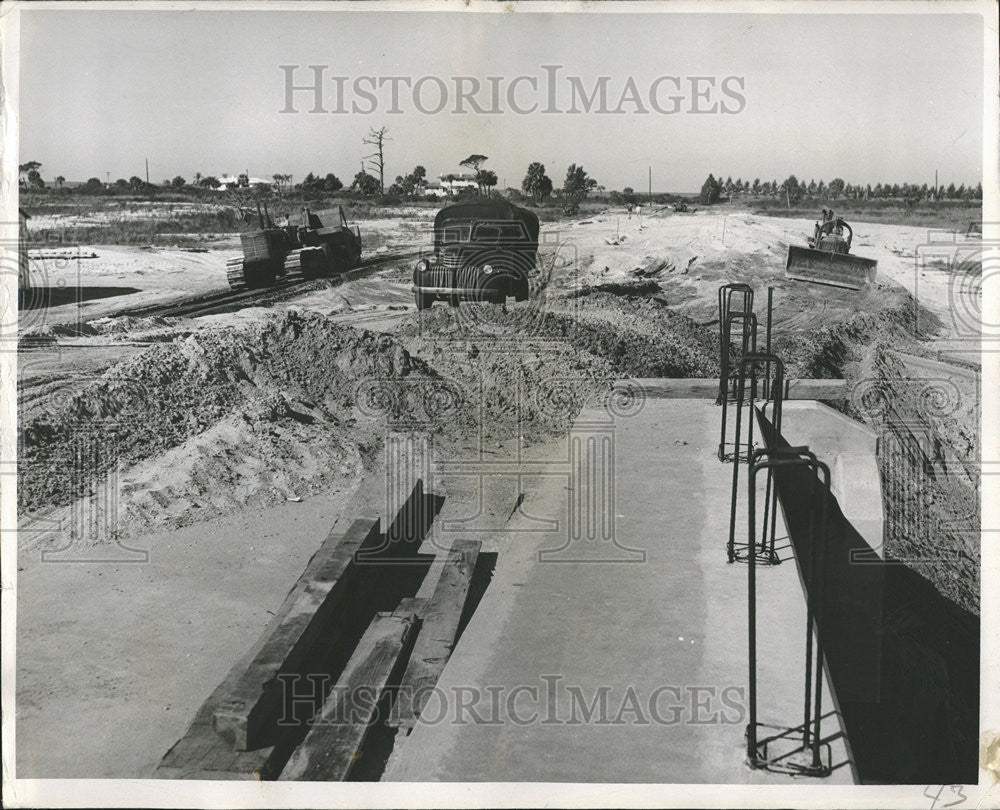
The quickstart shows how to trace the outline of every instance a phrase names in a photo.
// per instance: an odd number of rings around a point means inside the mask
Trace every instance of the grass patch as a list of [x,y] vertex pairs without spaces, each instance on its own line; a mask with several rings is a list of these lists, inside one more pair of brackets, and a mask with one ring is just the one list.
[[960,201],[954,200],[924,201],[908,208],[901,200],[881,200],[821,200],[801,202],[789,210],[783,200],[759,200],[745,201],[746,205],[754,214],[781,217],[818,219],[822,208],[832,208],[849,222],[869,222],[916,227],[938,228],[966,232],[970,222],[982,222],[982,207],[980,201]]
[[234,210],[226,208],[209,211],[187,211],[141,218],[111,219],[105,223],[77,225],[47,229],[29,229],[29,241],[43,245],[61,243],[96,245],[157,245],[185,243],[234,234],[244,227]]

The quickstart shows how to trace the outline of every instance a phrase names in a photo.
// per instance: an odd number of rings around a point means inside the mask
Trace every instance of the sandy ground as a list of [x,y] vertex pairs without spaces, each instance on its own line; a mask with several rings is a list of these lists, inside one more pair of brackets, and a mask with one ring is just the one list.
[[186,295],[209,292],[226,288],[225,259],[240,253],[238,240],[230,239],[214,244],[211,250],[172,248],[139,248],[124,246],[80,246],[74,249],[81,255],[95,258],[50,258],[51,252],[40,249],[29,253],[33,289],[28,299],[28,307],[20,312],[19,333],[51,325],[85,323],[121,310],[166,301]]
[[[224,287],[224,259],[238,250],[234,239],[201,252],[89,246],[98,256],[44,269],[46,287],[115,290],[24,314],[22,335],[48,325],[99,323],[94,335],[23,344],[19,353],[21,421],[42,437],[61,430],[67,417],[90,424],[108,416],[131,414],[126,434],[141,443],[115,481],[116,507],[129,521],[115,541],[150,553],[148,563],[43,563],[41,552],[55,548],[50,532],[88,500],[36,503],[21,516],[18,598],[18,774],[37,776],[145,776],[186,726],[193,712],[269,618],[362,478],[378,481],[385,427],[373,428],[355,413],[354,385],[374,376],[405,388],[411,381],[452,381],[484,398],[485,412],[459,406],[437,438],[451,459],[467,454],[510,456],[512,438],[524,432],[537,447],[558,439],[581,401],[574,392],[552,412],[536,401],[522,414],[516,390],[544,391],[558,400],[567,377],[589,397],[616,376],[649,376],[647,357],[663,345],[669,367],[699,369],[690,376],[712,376],[717,287],[726,281],[749,280],[758,291],[756,309],[763,319],[764,287],[775,286],[775,334],[824,357],[830,352],[824,330],[871,311],[895,326],[914,297],[942,323],[931,335],[900,336],[909,350],[932,355],[967,352],[973,337],[954,314],[956,277],[946,246],[924,262],[927,230],[855,222],[855,253],[879,261],[879,284],[865,294],[791,282],[782,277],[787,244],[804,244],[813,222],[715,211],[633,217],[611,212],[581,222],[542,226],[540,298],[476,320],[471,306],[453,310],[440,303],[418,316],[409,289],[410,262],[388,263],[368,277],[311,292],[266,309],[156,323],[115,320],[115,311]],[[429,246],[428,210],[415,210],[400,217],[359,221],[370,254]],[[630,285],[652,274],[661,289],[654,300],[600,291],[606,285]],[[490,519],[499,519],[518,496],[515,484],[496,488]],[[475,501],[480,490],[468,482],[450,484],[453,509]],[[33,479],[42,491],[65,492],[56,481],[45,483],[43,456]],[[961,304],[975,312],[977,287],[967,283]],[[541,300],[556,322],[532,320]],[[670,343],[674,334],[700,336],[679,347]]]
[[74,563],[74,549],[67,550],[62,562],[45,562],[37,555],[22,555],[18,569],[17,662],[17,776],[22,777],[148,777],[168,748],[184,733],[195,711],[238,657],[252,644],[337,519],[350,492],[336,492],[299,503],[252,511],[166,534],[137,537],[129,547],[148,553],[146,563],[130,552],[119,552],[121,559],[135,558],[133,562]]

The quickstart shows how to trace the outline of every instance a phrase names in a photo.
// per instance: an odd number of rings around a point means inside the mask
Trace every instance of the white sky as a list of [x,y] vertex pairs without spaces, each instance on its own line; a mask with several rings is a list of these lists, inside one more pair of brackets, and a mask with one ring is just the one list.
[[[431,176],[459,170],[458,162],[472,152],[484,153],[503,184],[519,185],[529,161],[540,160],[558,186],[569,163],[577,162],[607,188],[647,188],[647,166],[652,165],[654,190],[697,191],[707,173],[779,180],[794,172],[800,179],[933,183],[936,167],[943,182],[974,184],[982,177],[982,19],[974,15],[516,14],[371,12],[26,10],[21,17],[21,161],[40,160],[45,179],[144,175],[144,158],[150,158],[150,180],[243,171],[259,176],[333,172],[349,183],[366,151],[360,140],[371,126],[388,126],[387,181],[421,163]],[[280,114],[285,104],[282,64],[302,65],[297,81],[310,79],[306,65],[324,64],[327,76],[393,75],[453,77],[459,75],[546,78],[542,65],[563,65],[561,76],[578,75],[589,89],[601,75],[609,76],[610,105],[614,107],[630,75],[644,94],[657,76],[743,76],[745,109],[734,115],[585,114],[422,115],[403,90],[403,114],[389,114],[389,88],[380,91],[381,108],[369,115],[309,114],[311,95],[296,94],[297,114]],[[716,92],[710,100],[735,104]]]

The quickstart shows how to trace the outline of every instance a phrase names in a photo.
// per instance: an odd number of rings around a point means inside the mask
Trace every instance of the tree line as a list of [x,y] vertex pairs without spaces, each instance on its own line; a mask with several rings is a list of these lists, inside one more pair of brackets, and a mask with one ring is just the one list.
[[[386,145],[391,139],[387,126],[372,127],[362,139],[362,144],[371,151],[362,157],[360,170],[354,177],[348,190],[363,196],[394,196],[405,197],[422,196],[428,185],[426,167],[417,164],[407,175],[397,175],[394,181],[386,188]],[[158,186],[135,176],[117,179],[114,183],[105,183],[96,177],[92,177],[75,189],[80,193],[93,195],[111,193],[153,193],[159,189],[179,191],[190,188],[203,189],[218,189],[223,185],[217,176],[196,172],[191,185],[183,176],[166,179]],[[271,176],[272,183],[252,183],[246,172],[238,175],[235,182],[236,189],[246,189],[264,197],[276,189],[279,193],[293,189],[309,193],[342,191],[345,187],[344,182],[332,172],[310,172],[295,185],[292,174],[276,173]],[[568,210],[574,211],[588,194],[598,186],[581,165],[572,162],[568,168],[560,193]],[[473,153],[457,163],[470,171],[475,184],[475,190],[459,187],[458,197],[473,193],[489,197],[498,183],[496,172],[483,166],[490,158],[480,153]],[[556,192],[553,182],[541,162],[531,162],[521,184],[521,192],[539,205]],[[30,161],[20,166],[20,180],[23,187],[33,190],[44,190],[47,186],[41,175],[41,162]],[[457,174],[442,175],[442,181],[452,184],[461,178]],[[60,176],[54,181],[60,189],[66,179]]]
[[[543,163],[531,162],[519,187],[524,196],[539,204],[558,193],[569,206],[579,203],[598,187],[596,180],[590,177],[582,165],[570,164],[561,188],[557,190]],[[160,184],[149,183],[136,175],[106,183],[95,176],[75,188],[76,192],[91,195],[123,193],[152,193],[158,190],[219,189],[222,184],[218,177],[197,172],[190,183],[182,176],[166,179]],[[378,176],[364,168],[356,174],[347,190],[365,196],[421,196],[428,185],[426,167],[418,165],[405,175],[400,175],[386,188]],[[265,195],[272,191],[335,192],[345,190],[345,183],[333,172],[309,172],[296,184],[292,174],[274,173],[269,184],[254,184],[254,190]],[[470,169],[476,187],[462,193],[490,196],[498,182],[497,173],[483,167],[489,156],[474,153],[457,164]],[[46,184],[40,173],[41,163],[32,161],[22,165],[22,186],[34,190],[46,190]],[[235,180],[236,189],[251,189],[250,177],[242,172]],[[446,174],[441,177],[445,181],[457,181],[461,175]],[[55,179],[56,187],[62,187],[66,179],[60,176]]]
[[828,182],[811,180],[807,183],[798,180],[795,175],[791,175],[779,184],[777,180],[761,181],[758,177],[752,181],[729,177],[724,182],[710,173],[700,190],[700,201],[707,206],[725,198],[729,200],[743,196],[784,198],[788,204],[797,202],[804,198],[843,199],[901,199],[909,201],[932,200],[982,200],[982,185],[970,186],[950,184],[936,187],[927,184],[853,184],[836,177]]

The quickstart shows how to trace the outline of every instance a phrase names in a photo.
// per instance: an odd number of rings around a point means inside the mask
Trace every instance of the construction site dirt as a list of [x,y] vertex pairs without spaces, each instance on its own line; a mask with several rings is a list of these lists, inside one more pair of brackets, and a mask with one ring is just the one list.
[[[787,378],[846,380],[848,395],[827,403],[878,434],[886,529],[883,553],[913,576],[912,605],[894,616],[900,627],[926,611],[925,596],[946,603],[956,633],[939,626],[925,632],[923,667],[947,674],[954,658],[976,661],[979,604],[979,355],[977,266],[961,259],[962,238],[950,234],[953,259],[941,260],[942,235],[921,228],[854,221],[854,252],[878,261],[876,280],[859,290],[804,283],[784,275],[787,247],[807,240],[813,221],[768,217],[725,205],[682,215],[668,209],[634,215],[612,206],[583,218],[544,223],[528,302],[435,304],[418,313],[410,287],[415,258],[429,247],[430,208],[384,214],[361,223],[368,248],[349,279],[312,279],[231,302],[226,291],[225,262],[240,251],[232,235],[208,245],[207,252],[82,245],[79,259],[47,267],[49,287],[68,277],[78,289],[120,287],[121,293],[47,307],[44,323],[25,316],[19,338],[19,476],[18,767],[21,776],[149,777],[214,686],[263,627],[331,525],[369,508],[385,515],[385,475],[400,436],[422,436],[433,470],[484,459],[525,469],[561,443],[585,406],[613,400],[620,381],[653,378],[719,379],[718,288],[737,280],[753,287],[762,344],[768,288],[773,302],[771,349],[783,358]],[[517,511],[531,512],[532,482],[496,485],[488,495],[458,474],[434,478],[448,515],[480,514],[479,525],[502,526]],[[936,684],[951,706],[952,740],[961,749],[976,744],[976,691],[945,676]],[[52,526],[81,526],[72,516],[107,495],[110,517],[67,535]],[[114,623],[145,626],[141,654],[96,618],[111,616]],[[505,555],[502,533],[474,533],[485,553]],[[199,624],[202,611],[226,614],[226,621]],[[973,314],[956,320],[956,294]],[[43,556],[82,564],[45,566]],[[72,742],[88,730],[85,750]],[[57,728],[62,745],[48,744]],[[887,772],[910,772],[893,762]]]

